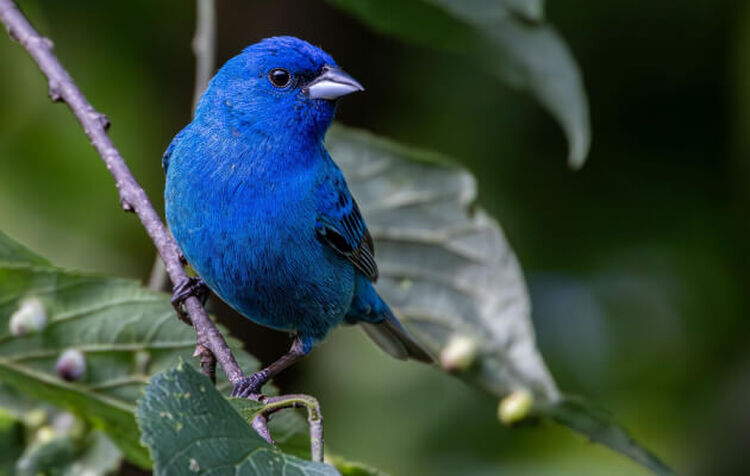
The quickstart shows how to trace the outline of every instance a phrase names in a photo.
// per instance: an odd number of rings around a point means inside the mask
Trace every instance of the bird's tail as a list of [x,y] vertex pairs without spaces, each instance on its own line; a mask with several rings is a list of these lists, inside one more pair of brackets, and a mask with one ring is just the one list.
[[405,329],[389,309],[384,315],[384,319],[376,323],[368,322],[359,322],[366,334],[384,351],[390,355],[401,360],[412,359],[427,363],[431,363],[435,360],[426,349],[412,337],[410,333]]

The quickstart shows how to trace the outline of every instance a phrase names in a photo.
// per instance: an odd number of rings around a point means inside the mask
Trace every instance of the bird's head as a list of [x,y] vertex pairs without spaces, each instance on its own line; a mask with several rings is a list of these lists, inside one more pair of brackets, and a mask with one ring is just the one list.
[[300,39],[286,36],[268,38],[248,47],[239,55],[228,61],[213,78],[196,111],[196,118],[229,120],[234,133],[259,133],[270,137],[291,134],[299,138],[322,139],[334,117],[337,99],[354,92],[364,90],[361,85],[338,67],[330,55],[318,48]]

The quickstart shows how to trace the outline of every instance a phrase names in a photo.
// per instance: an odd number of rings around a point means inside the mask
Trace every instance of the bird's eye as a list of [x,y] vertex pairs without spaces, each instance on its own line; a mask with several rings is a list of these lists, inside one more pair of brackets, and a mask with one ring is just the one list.
[[291,77],[290,73],[286,70],[281,68],[277,68],[270,71],[268,75],[270,82],[275,86],[279,88],[285,87],[289,85],[291,81]]

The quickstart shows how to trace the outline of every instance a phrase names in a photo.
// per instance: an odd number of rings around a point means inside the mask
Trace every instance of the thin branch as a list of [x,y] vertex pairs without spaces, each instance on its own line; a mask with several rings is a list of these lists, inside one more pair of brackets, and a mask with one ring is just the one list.
[[[95,110],[77,87],[70,76],[52,52],[52,42],[39,35],[12,0],[0,0],[0,20],[7,28],[10,36],[25,48],[48,79],[50,96],[53,100],[66,102],[82,126],[116,182],[122,207],[127,211],[136,213],[154,244],[165,265],[166,271],[173,283],[178,283],[187,279],[182,263],[179,249],[144,192],[131,173],[125,162],[107,134],[109,123],[107,117]],[[229,380],[233,382],[242,377],[242,372],[224,339],[203,308],[198,298],[190,297],[185,302],[185,308],[196,330],[198,346],[209,349],[217,358]]]

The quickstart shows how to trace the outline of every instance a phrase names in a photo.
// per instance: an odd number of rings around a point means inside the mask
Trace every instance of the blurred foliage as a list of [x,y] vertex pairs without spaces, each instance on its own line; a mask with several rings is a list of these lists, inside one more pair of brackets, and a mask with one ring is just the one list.
[[3,384],[0,388],[0,405],[2,409],[0,416],[0,440],[2,444],[0,454],[0,474],[31,475],[45,474],[102,476],[111,473],[120,467],[122,454],[106,435],[88,425],[81,419],[72,414],[31,398]]
[[[546,13],[569,43],[585,76],[596,137],[586,168],[573,174],[562,163],[563,140],[555,125],[533,102],[506,89],[473,60],[373,35],[352,19],[324,3],[305,1],[255,2],[219,1],[220,62],[263,36],[291,33],[323,46],[368,89],[342,103],[338,117],[347,123],[456,157],[478,177],[481,204],[502,222],[528,277],[539,347],[561,387],[596,399],[682,473],[748,474],[750,373],[748,303],[750,168],[750,5],[739,0],[640,4],[624,0],[548,2]],[[326,438],[337,451],[396,474],[562,474],[635,474],[636,465],[551,425],[508,431],[486,416],[495,412],[496,402],[436,372],[390,360],[371,347],[355,329],[343,329],[283,377],[284,390],[309,392],[320,398],[326,418]],[[148,275],[154,252],[136,219],[120,212],[112,182],[67,109],[49,103],[44,80],[22,50],[8,41],[0,41],[0,221],[2,228],[62,266],[142,278]],[[110,115],[114,140],[154,202],[158,204],[163,180],[158,159],[174,133],[188,121],[193,75],[190,45],[193,10],[178,0],[117,2],[27,0],[23,7],[41,31],[55,39],[59,56],[95,106]],[[271,339],[249,323],[232,322],[253,344]],[[265,355],[280,355],[287,343],[274,348],[257,347]]]

